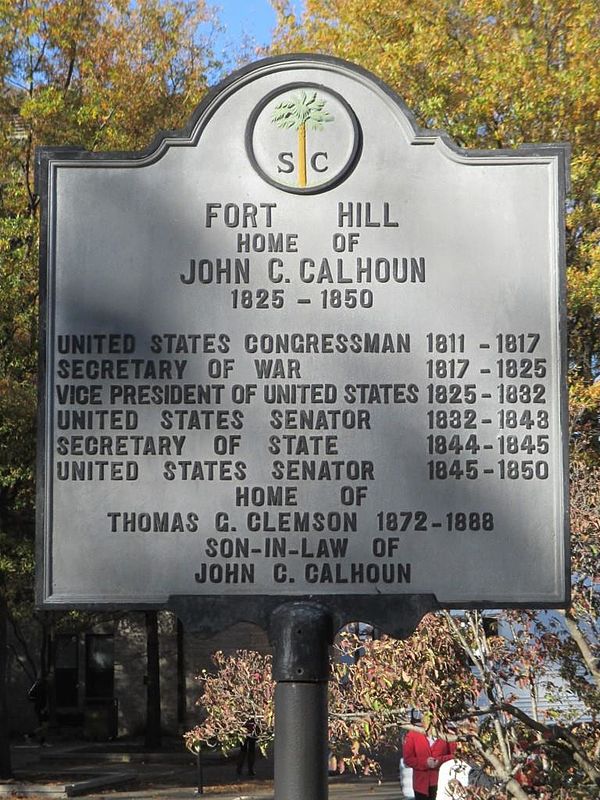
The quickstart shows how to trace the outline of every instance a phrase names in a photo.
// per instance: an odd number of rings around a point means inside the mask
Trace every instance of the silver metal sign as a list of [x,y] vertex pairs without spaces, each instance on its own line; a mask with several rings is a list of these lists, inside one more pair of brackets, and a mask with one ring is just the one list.
[[38,178],[43,204],[43,390],[39,473],[40,603],[47,607],[164,605],[171,596],[377,598],[430,595],[442,606],[558,606],[568,598],[566,526],[566,442],[563,214],[567,148],[559,145],[482,152],[460,150],[443,134],[419,129],[399,98],[367,72],[335,59],[297,56],[260,62],[230,77],[201,104],[185,132],[161,135],[145,153],[103,155],[51,148],[39,152]]

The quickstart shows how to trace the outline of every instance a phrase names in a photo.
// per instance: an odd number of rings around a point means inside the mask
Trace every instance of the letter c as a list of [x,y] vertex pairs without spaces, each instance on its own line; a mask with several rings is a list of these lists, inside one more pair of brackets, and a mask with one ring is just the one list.
[[275,563],[273,570],[273,575],[275,583],[283,583],[287,581],[287,568],[285,564],[281,563]]
[[314,171],[320,173],[325,173],[328,169],[328,165],[326,164],[320,168],[317,163],[317,159],[322,158],[326,161],[328,160],[328,153],[326,152],[320,151],[313,154],[310,161],[311,166]]
[[229,515],[225,512],[217,512],[215,516],[215,530],[219,532],[227,532],[230,530],[229,523]]

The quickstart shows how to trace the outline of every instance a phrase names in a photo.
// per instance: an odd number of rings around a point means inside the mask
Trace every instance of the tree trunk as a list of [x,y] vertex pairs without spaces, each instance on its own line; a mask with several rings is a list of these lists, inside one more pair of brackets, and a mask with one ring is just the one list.
[[298,168],[299,172],[298,181],[298,185],[302,188],[306,187],[307,183],[306,152],[306,127],[303,122],[298,129],[298,157],[299,163]]
[[178,726],[182,729],[185,724],[186,718],[186,685],[185,662],[184,633],[184,627],[180,620],[177,620],[177,716]]
[[4,595],[0,590],[0,779],[7,779],[12,777],[12,772],[10,748],[8,710],[7,683],[8,625],[8,612]]
[[158,635],[158,620],[156,611],[145,611],[147,646],[147,689],[145,746],[149,748],[161,746],[161,724],[159,646]]

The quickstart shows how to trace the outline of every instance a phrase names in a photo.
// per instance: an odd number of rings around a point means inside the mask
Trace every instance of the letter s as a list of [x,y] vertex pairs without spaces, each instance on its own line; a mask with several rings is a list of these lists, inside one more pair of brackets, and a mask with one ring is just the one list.
[[[278,159],[280,163],[278,166],[278,172],[288,174],[294,171],[293,154],[292,152],[282,152],[278,154]],[[282,163],[285,166],[281,166]]]

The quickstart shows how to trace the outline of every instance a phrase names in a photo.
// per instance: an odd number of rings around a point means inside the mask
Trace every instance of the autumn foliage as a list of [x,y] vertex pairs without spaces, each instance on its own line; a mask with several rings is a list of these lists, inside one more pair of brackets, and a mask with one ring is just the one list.
[[271,658],[253,651],[241,650],[228,657],[220,650],[213,655],[214,671],[204,671],[198,678],[202,692],[203,722],[184,735],[187,748],[196,752],[202,747],[212,748],[218,747],[227,752],[241,745],[248,734],[248,724],[252,725],[257,737],[257,745],[264,753],[273,736],[273,706],[274,684],[271,677]]
[[[474,703],[479,685],[469,669],[460,648],[442,617],[430,615],[421,624],[418,635],[404,641],[393,640],[387,637],[366,641],[351,632],[338,637],[333,652],[329,702],[330,718],[329,741],[340,770],[377,771],[375,755],[382,749],[397,747],[399,727],[408,725],[410,707],[421,705],[425,696],[429,700],[427,719],[437,725],[447,718],[449,708],[459,716],[465,705]],[[230,657],[218,652],[213,655],[214,671],[204,671],[198,678],[201,693],[199,701],[201,723],[185,735],[186,744],[190,750],[218,746],[227,751],[239,746],[246,738],[248,720],[256,721],[259,747],[264,750],[272,742],[274,732],[273,701],[274,683],[271,676],[271,658],[252,651],[239,651]]]

